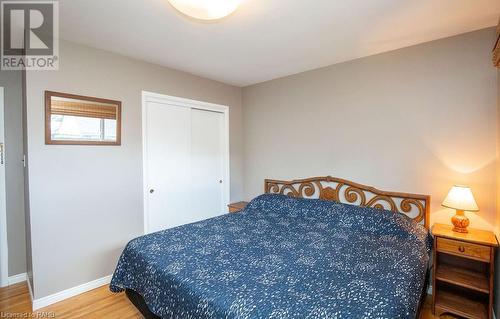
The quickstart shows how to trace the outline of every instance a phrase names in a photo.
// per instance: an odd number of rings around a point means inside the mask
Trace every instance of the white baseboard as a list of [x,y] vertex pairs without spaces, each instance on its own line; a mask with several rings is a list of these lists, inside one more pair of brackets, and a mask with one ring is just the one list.
[[27,279],[27,275],[26,273],[23,273],[8,277],[8,285],[11,285],[26,281]]
[[32,305],[33,311],[34,311],[47,306],[69,298],[91,290],[102,286],[110,283],[112,275],[110,275],[93,281],[76,286],[48,296],[33,300]]
[[27,279],[27,283],[30,296],[30,299],[33,305],[33,299],[34,301],[33,295],[34,297],[33,292],[30,280],[29,279],[28,277]]

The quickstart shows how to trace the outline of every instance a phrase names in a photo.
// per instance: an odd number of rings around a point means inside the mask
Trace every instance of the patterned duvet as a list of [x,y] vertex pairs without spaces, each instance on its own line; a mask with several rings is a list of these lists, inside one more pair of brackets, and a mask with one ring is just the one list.
[[121,255],[110,286],[113,293],[131,289],[142,295],[151,311],[163,318],[401,318],[414,318],[417,311],[426,276],[432,239],[424,228],[403,215],[391,212],[319,200],[297,199],[285,196],[268,194],[257,197],[240,213],[227,215],[143,236],[130,241]]

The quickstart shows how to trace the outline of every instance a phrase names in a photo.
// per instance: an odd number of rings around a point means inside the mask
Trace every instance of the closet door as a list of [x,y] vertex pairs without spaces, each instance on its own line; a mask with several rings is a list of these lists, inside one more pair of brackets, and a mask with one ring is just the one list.
[[223,185],[224,163],[223,150],[224,136],[223,132],[224,128],[224,115],[221,113],[196,109],[192,109],[191,115],[191,190],[193,194],[192,207],[193,217],[197,220],[206,219],[223,213],[225,210],[223,202]]
[[192,199],[192,193],[190,187],[191,137],[191,109],[186,107],[150,102],[146,105],[147,126],[146,135],[147,167],[148,195],[147,199],[148,220],[148,231],[153,232],[187,223],[191,220],[190,203]]
[[172,104],[155,102],[145,102],[145,173],[146,187],[145,206],[146,216],[145,220],[147,232],[153,232],[217,216],[225,213],[224,184],[225,160],[225,122],[224,113],[210,111]]

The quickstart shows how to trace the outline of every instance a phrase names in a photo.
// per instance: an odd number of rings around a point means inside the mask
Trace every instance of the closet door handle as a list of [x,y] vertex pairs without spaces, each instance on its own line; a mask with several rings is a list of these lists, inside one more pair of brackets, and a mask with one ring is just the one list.
[[151,194],[152,194],[156,191],[154,189],[150,189],[149,192]]

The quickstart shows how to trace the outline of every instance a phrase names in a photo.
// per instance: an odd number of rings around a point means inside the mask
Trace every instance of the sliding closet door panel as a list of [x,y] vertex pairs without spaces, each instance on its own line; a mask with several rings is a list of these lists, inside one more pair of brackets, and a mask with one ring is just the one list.
[[149,233],[181,225],[192,221],[190,204],[193,198],[193,194],[190,188],[191,144],[191,108],[148,102],[147,107],[147,174],[149,189],[148,197]]
[[223,201],[223,186],[226,181],[223,180],[224,172],[224,114],[222,113],[195,109],[191,109],[191,185],[193,194],[192,207],[193,219],[200,220],[210,218],[225,213]]
[[160,101],[156,102],[148,101],[145,105],[144,121],[145,127],[145,177],[146,191],[145,195],[146,225],[147,232],[154,232],[218,216],[225,213],[226,172],[226,118],[224,113],[202,110],[175,101],[171,103]]

